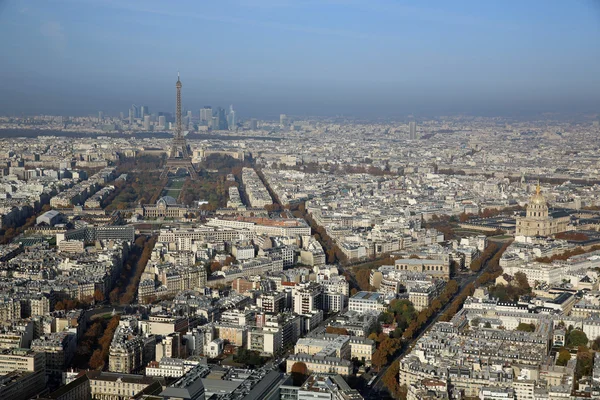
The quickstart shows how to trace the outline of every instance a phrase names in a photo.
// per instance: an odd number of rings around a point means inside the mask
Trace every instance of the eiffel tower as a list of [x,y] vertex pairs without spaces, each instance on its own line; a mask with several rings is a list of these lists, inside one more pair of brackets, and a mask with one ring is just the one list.
[[171,143],[169,154],[166,165],[161,177],[166,178],[170,174],[177,175],[180,171],[185,170],[189,176],[194,179],[198,176],[191,160],[191,152],[183,133],[181,114],[181,91],[182,85],[178,72],[178,79],[176,83],[176,88],[177,92],[176,99],[176,131]]

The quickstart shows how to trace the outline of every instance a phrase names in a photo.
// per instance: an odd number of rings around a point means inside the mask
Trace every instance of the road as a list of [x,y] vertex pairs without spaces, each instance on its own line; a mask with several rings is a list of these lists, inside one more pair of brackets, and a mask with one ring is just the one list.
[[475,281],[481,274],[487,270],[489,266],[489,262],[482,267],[479,272],[473,275],[460,275],[456,278],[459,289],[453,298],[437,313],[436,317],[426,324],[418,336],[404,343],[403,348],[395,359],[387,365],[377,374],[376,378],[370,387],[366,387],[362,394],[365,400],[369,400],[382,399],[384,395],[387,395],[382,378],[392,364],[397,363],[405,355],[411,351],[413,344],[426,333],[432,325],[436,323],[439,319],[450,306],[457,295],[461,293],[464,288]]

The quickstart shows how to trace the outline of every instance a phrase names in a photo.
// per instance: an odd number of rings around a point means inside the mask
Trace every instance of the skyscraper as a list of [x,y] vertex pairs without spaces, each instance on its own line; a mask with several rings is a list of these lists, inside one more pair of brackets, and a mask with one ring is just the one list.
[[158,119],[158,125],[159,129],[165,129],[166,125],[166,117],[164,115],[160,115]]
[[100,111],[98,113],[98,122],[102,122],[103,120],[103,113],[104,112]]
[[190,128],[192,125],[192,111],[190,110],[188,110],[186,116],[186,121],[188,129],[192,129]]
[[133,108],[132,107],[129,111],[129,124],[132,125],[133,125],[134,120],[135,116],[134,118],[134,112],[135,112]]
[[409,138],[410,140],[414,140],[418,138],[417,136],[416,129],[416,122],[414,121],[410,121],[409,124]]
[[257,119],[254,118],[250,120],[250,129],[252,130],[256,130],[258,127],[258,123]]
[[233,110],[233,105],[230,105],[229,112],[227,118],[227,120],[228,126],[230,130],[234,130],[237,122],[236,119],[236,114],[234,108]]
[[132,104],[133,116],[133,118],[139,118],[140,116],[140,111],[138,107],[134,104]]
[[227,119],[225,114],[225,110],[221,107],[219,107],[218,106],[216,115],[217,119],[217,125],[216,129],[213,125],[213,129],[223,130],[227,130],[228,128],[227,123]]
[[145,116],[150,114],[149,111],[148,106],[141,106],[141,113],[140,118],[142,118],[142,120]]
[[150,129],[150,115],[145,115],[143,121],[143,129],[147,131],[151,130]]
[[200,121],[201,123],[205,123],[209,125],[211,124],[213,115],[211,106],[204,106],[200,111]]
[[280,126],[283,127],[287,126],[287,115],[285,114],[280,114]]

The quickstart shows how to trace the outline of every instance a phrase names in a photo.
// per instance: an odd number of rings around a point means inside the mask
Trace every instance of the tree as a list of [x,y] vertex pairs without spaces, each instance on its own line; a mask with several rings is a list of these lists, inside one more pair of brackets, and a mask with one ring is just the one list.
[[570,351],[565,348],[561,348],[557,359],[556,365],[561,366],[566,366],[571,357]]
[[264,364],[264,360],[257,351],[253,351],[242,348],[238,350],[237,356],[233,358],[236,362],[250,366],[255,367],[259,366]]
[[517,284],[519,288],[526,291],[530,291],[531,288],[527,279],[527,277],[525,273],[519,271],[514,274],[514,277]]
[[221,270],[222,268],[221,264],[217,261],[213,261],[212,263],[211,261],[210,268],[211,274]]
[[592,374],[593,360],[594,357],[592,352],[585,346],[579,346],[577,354],[577,361],[575,373],[575,376],[578,381],[580,379],[584,376],[589,376]]
[[104,366],[104,361],[102,355],[102,350],[100,349],[96,349],[93,353],[89,363],[90,368],[95,369],[101,370]]
[[331,326],[327,326],[329,327],[326,327],[326,333],[331,334],[345,335],[349,335],[347,329],[338,327]]
[[572,347],[574,347],[587,346],[587,345],[589,341],[586,335],[583,331],[576,329],[574,329],[568,333],[567,342],[567,346]]
[[96,302],[100,302],[104,301],[105,297],[103,292],[98,289],[97,289],[94,291],[93,298]]
[[388,354],[380,349],[378,349],[373,353],[371,362],[376,369],[379,370],[388,363]]
[[389,355],[391,355],[395,353],[401,346],[401,340],[399,339],[393,338],[389,338],[389,337],[385,339],[380,343],[379,348],[381,350],[385,353]]
[[225,266],[230,266],[235,260],[235,258],[231,256],[227,256],[223,264]]
[[389,324],[393,323],[394,319],[394,314],[389,312],[385,312],[381,314],[380,314],[379,318],[378,318],[381,323],[385,324]]
[[109,293],[109,300],[112,305],[117,305],[119,302],[119,289],[120,288],[116,287]]
[[485,321],[484,328],[490,329],[488,328],[492,328],[491,324],[488,320],[486,323]]
[[600,351],[600,336],[599,336],[592,342],[592,346],[591,346],[594,351]]
[[355,273],[356,280],[361,290],[369,291],[374,288],[370,285],[370,278],[371,270],[369,269],[360,269]]
[[401,398],[401,388],[399,384],[398,378],[399,370],[399,362],[393,362],[387,370],[382,379],[384,384],[393,398]]
[[308,369],[305,363],[303,362],[297,362],[292,365],[291,372],[293,382],[294,386],[301,386],[308,377]]
[[529,324],[521,322],[517,327],[516,330],[526,332],[534,332],[536,327],[535,328],[535,324],[531,323]]

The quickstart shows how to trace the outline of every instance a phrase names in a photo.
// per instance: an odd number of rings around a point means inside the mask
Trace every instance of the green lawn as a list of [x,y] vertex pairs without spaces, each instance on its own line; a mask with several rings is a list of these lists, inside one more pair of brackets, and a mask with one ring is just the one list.
[[180,195],[181,191],[184,186],[185,182],[186,181],[182,179],[178,179],[176,180],[171,180],[163,190],[161,194],[161,196],[169,196],[178,199]]

